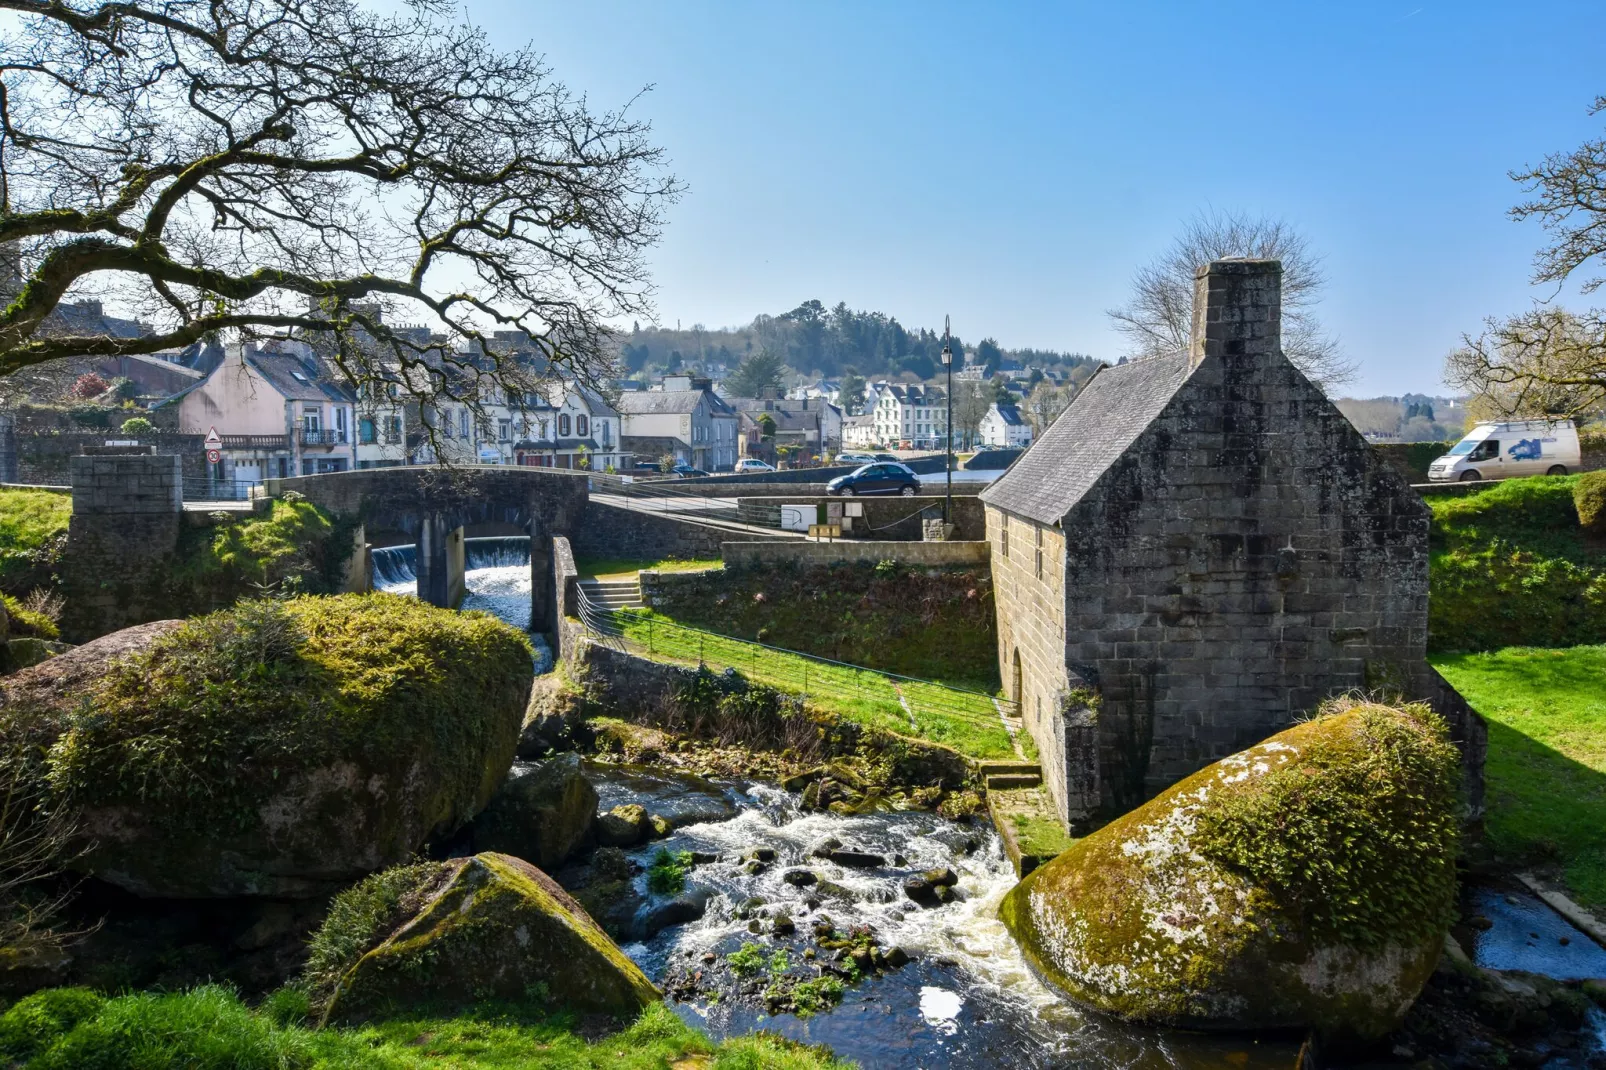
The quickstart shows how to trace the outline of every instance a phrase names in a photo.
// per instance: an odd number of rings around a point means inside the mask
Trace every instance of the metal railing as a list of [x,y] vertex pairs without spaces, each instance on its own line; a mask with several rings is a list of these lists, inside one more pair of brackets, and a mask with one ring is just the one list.
[[313,446],[329,446],[345,444],[347,436],[345,431],[337,429],[328,429],[318,430],[304,429],[300,432],[302,444]]
[[248,501],[251,497],[251,488],[261,486],[261,480],[250,481],[189,477],[184,477],[182,482],[183,500],[187,502],[228,501]]
[[751,681],[803,696],[804,701],[872,726],[956,747],[978,758],[1012,758],[1018,756],[1018,710],[1014,702],[997,696],[931,680],[909,677],[689,627],[645,611],[604,607],[588,598],[582,584],[576,583],[578,615],[590,636],[613,649],[630,650],[658,659],[738,671]]

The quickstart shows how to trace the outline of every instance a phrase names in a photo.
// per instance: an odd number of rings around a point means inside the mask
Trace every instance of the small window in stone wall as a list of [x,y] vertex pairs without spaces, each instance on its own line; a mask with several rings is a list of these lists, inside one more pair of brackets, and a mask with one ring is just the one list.
[[1008,520],[1007,516],[1001,516],[1000,520],[1001,538],[1000,548],[1001,552],[1001,556],[1007,559],[1009,556],[1009,535]]
[[1044,542],[1043,529],[1039,526],[1035,531],[1035,570],[1037,580],[1044,579],[1044,553],[1043,548]]

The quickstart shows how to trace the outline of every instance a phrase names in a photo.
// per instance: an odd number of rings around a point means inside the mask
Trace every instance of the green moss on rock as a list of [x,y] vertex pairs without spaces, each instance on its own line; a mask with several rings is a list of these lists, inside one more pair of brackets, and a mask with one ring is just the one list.
[[445,1011],[488,999],[551,1003],[555,1008],[630,1018],[661,997],[656,988],[578,904],[545,874],[518,857],[484,852],[474,857],[433,864],[433,872],[419,875],[430,889],[404,919],[346,971],[323,1006],[324,1022],[359,1021],[421,1011]]
[[[523,635],[488,616],[439,610],[411,599],[377,593],[250,603],[177,625],[145,628],[131,652],[52,671],[78,688],[30,689],[27,677],[66,659],[62,657],[7,679],[14,700],[0,709],[0,734],[37,740],[44,746],[41,768],[52,804],[78,813],[85,851],[75,865],[142,895],[184,896],[316,894],[405,859],[429,837],[455,830],[483,807],[510,767],[532,675],[530,649]],[[112,635],[92,646],[120,649]]]
[[1002,902],[999,913],[1037,967],[1078,1001],[1125,1018],[1175,1027],[1203,1029],[1312,1027],[1329,1036],[1373,1039],[1398,1024],[1436,964],[1455,897],[1458,758],[1439,721],[1426,707],[1391,708],[1359,703],[1297,726],[1207,768],[1078,843],[1022,881]]

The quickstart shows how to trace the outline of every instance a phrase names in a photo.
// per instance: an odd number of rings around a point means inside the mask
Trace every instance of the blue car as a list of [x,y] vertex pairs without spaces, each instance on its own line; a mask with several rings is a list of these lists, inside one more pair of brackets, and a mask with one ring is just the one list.
[[853,472],[833,479],[827,485],[827,494],[845,496],[875,495],[880,494],[911,496],[920,494],[921,484],[913,472],[899,462],[880,462],[862,466]]

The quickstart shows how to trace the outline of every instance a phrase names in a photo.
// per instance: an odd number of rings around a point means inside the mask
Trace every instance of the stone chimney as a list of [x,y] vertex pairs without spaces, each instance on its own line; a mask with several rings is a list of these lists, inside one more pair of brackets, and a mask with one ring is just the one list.
[[1216,260],[1196,268],[1189,367],[1195,367],[1208,356],[1220,357],[1225,364],[1245,369],[1264,364],[1280,352],[1280,305],[1282,266],[1279,260],[1240,258]]

